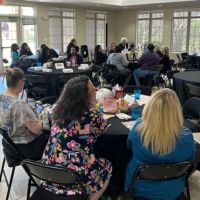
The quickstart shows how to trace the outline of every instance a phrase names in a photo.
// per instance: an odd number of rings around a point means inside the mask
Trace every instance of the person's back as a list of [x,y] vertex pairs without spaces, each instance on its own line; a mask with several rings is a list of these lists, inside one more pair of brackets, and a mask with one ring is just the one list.
[[[177,96],[173,90],[167,89],[161,89],[153,94],[150,100],[145,106],[143,110],[141,119],[139,119],[129,134],[127,143],[129,148],[133,154],[127,167],[125,183],[125,190],[127,191],[130,186],[132,177],[139,166],[149,164],[156,164],[175,163],[185,161],[193,161],[195,152],[195,145],[192,133],[188,128],[183,127],[183,118],[181,106]],[[184,190],[185,181],[185,177],[180,177],[173,180],[154,181],[146,180],[136,180],[133,190],[134,196],[156,200],[174,200],[178,198]]]
[[113,53],[109,55],[108,59],[107,63],[108,61],[108,64],[112,64],[118,66],[116,67],[121,68],[123,66],[128,66],[128,62],[124,55],[121,53]]
[[148,52],[142,55],[140,59],[139,59],[137,63],[138,63],[138,65],[142,68],[147,69],[152,66],[154,65],[158,65],[160,61],[160,56],[159,58],[158,54],[153,51],[148,51]]
[[[23,71],[18,68],[14,68],[10,69],[7,69],[5,74],[7,83],[7,89],[5,93],[0,96],[0,113],[4,113],[0,115],[0,127],[8,131],[8,134],[11,139],[16,145],[19,150],[23,153],[25,157],[33,160],[37,160],[41,158],[44,147],[46,145],[47,139],[42,133],[42,122],[38,118],[29,105],[18,98],[19,94],[24,87],[24,75]],[[3,145],[6,150],[7,146],[3,141]],[[6,155],[7,157],[10,155]]]
[[[146,149],[143,144],[140,135],[137,130],[137,124],[132,130],[128,138],[128,142],[129,146],[134,153],[133,157],[129,163],[127,168],[127,172],[125,187],[127,191],[127,189],[132,177],[136,170],[139,166],[147,164],[156,164],[173,163],[185,161],[192,160],[194,155],[195,149],[194,139],[193,138],[192,133],[189,129],[185,128],[182,129],[180,136],[177,140],[175,149],[170,153],[166,155],[162,156],[152,153],[151,149]],[[173,180],[164,181],[146,181],[142,180],[136,181],[134,188],[134,195],[139,197],[143,197],[152,199],[173,200],[179,196],[183,191],[185,183],[184,177]]]

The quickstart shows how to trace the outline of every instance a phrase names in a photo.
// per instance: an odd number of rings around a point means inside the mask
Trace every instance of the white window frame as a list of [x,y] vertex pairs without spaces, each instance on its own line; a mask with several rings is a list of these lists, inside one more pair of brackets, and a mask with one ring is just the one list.
[[[152,30],[152,21],[155,20],[162,20],[162,34],[160,35],[162,39],[160,40],[162,41],[156,42],[157,45],[158,43],[159,45],[163,43],[163,39],[164,23],[164,11],[162,10],[155,10],[153,11],[141,11],[137,13],[137,19],[136,34],[136,38],[137,44],[144,45],[144,44],[139,43],[138,38],[139,40],[138,29],[139,28],[138,25],[140,20],[145,20],[149,22],[148,39],[149,40],[144,42],[147,43],[149,43],[154,42],[155,43],[155,41],[152,40],[152,35],[153,37]],[[152,16],[156,14],[162,14],[162,16],[160,17],[154,17]],[[139,17],[142,13],[144,16],[144,17]],[[149,17],[145,17],[145,13],[146,14],[150,16]]]
[[[50,7],[49,12],[56,12],[60,14],[58,15],[53,15],[49,14],[49,19],[51,18],[55,18],[60,19],[61,29],[61,34],[60,38],[61,42],[61,47],[60,51],[63,52],[65,52],[67,46],[70,41],[68,39],[68,43],[65,43],[63,37],[65,36],[64,31],[63,19],[73,19],[73,35],[71,39],[74,38],[76,38],[76,16],[75,16],[76,14],[75,10],[71,9],[63,9],[55,8],[51,8]],[[69,12],[73,13],[73,16],[63,16],[64,11],[65,12]],[[54,47],[50,45],[52,44],[49,45],[53,48],[54,48]],[[49,23],[49,27],[50,29],[50,25]],[[49,31],[49,35],[51,34]]]

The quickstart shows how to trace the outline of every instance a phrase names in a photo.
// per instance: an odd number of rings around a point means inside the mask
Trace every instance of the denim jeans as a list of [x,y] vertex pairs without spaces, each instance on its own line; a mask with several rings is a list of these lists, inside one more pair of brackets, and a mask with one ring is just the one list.
[[135,69],[133,72],[133,75],[137,86],[141,86],[140,79],[141,78],[146,78],[149,73],[149,70],[143,69],[142,68],[138,68],[139,69]]

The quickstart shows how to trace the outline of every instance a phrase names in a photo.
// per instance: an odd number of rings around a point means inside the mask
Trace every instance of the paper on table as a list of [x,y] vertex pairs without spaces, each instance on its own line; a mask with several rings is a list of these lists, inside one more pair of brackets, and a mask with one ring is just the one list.
[[73,69],[69,68],[70,69],[63,69],[63,72],[66,73],[73,73]]
[[133,96],[126,94],[124,98],[124,100],[126,100],[131,106],[134,102],[135,98]]
[[200,144],[200,132],[197,132],[193,133],[194,140],[198,143]]
[[124,113],[120,113],[116,114],[117,117],[122,120],[128,120],[132,118],[132,117]]
[[110,118],[115,116],[111,114],[103,114],[103,118],[105,119],[109,119]]
[[130,130],[131,130],[134,125],[135,125],[136,121],[136,120],[132,121],[128,121],[122,122],[123,125]]

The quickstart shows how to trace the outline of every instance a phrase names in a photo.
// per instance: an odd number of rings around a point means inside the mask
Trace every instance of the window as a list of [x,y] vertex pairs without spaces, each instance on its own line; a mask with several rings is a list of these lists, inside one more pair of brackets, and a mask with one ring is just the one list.
[[1,5],[0,8],[0,15],[18,15],[19,13],[19,7],[17,6],[7,6]]
[[36,49],[37,41],[37,36],[36,15],[36,11],[35,7],[19,6],[13,5],[15,6],[9,5],[10,6],[1,5],[0,8],[0,35],[1,33],[0,40],[0,45],[2,48],[2,54],[0,54],[0,59],[5,58],[10,62],[11,60],[10,56],[11,54],[11,50],[10,48],[12,43],[18,43],[20,46],[22,42],[27,42],[29,45],[33,53],[35,53]]
[[153,12],[142,12],[138,13],[137,18],[137,42],[139,45],[143,45],[151,42],[156,44],[160,44],[162,43],[163,35],[163,23],[164,13],[161,11],[155,11]]
[[71,39],[75,37],[75,13],[73,10],[61,11],[52,10],[50,11],[49,12],[49,30],[50,44],[51,48],[55,48],[60,50],[61,51],[66,51],[66,48]]
[[200,45],[200,11],[178,11],[174,12],[172,32],[172,51],[177,52],[185,52],[192,49],[199,49]]
[[106,44],[106,15],[105,13],[87,12],[86,21],[86,41],[90,49],[94,50],[95,45],[99,44],[100,46],[101,44],[102,48],[105,48]]

